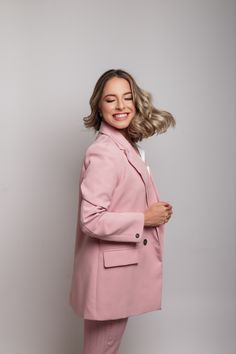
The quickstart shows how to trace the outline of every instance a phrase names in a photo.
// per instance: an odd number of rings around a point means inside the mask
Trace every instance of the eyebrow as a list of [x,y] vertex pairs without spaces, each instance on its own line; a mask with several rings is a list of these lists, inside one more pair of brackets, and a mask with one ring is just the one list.
[[[105,96],[103,97],[105,98],[109,96],[114,96],[114,97],[117,95],[113,94],[108,94]],[[132,94],[131,90],[130,92],[127,92],[122,95]]]

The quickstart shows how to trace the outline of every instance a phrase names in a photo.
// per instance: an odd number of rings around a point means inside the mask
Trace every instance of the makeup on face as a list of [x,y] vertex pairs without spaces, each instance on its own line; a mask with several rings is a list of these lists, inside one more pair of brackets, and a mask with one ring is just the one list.
[[130,86],[129,82],[125,79],[116,77],[111,78],[113,79],[108,80],[104,87],[102,97],[100,101],[99,108],[103,118],[107,123],[118,129],[123,129],[127,128],[133,118],[134,118],[136,111]]

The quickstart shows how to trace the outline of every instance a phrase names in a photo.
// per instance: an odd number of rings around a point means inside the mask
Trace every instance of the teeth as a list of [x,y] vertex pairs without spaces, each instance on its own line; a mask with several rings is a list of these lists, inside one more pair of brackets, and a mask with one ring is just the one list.
[[128,115],[125,113],[123,114],[116,114],[113,116],[120,118],[126,117]]

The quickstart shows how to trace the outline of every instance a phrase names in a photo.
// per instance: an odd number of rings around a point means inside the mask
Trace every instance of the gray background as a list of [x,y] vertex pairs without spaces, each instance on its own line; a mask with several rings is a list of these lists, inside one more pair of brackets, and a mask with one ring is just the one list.
[[85,149],[94,140],[94,135],[83,127],[82,117],[89,112],[88,101],[95,82],[102,72],[113,67],[126,69],[136,78],[141,87],[151,92],[156,106],[174,113],[178,126],[162,136],[154,136],[142,143],[162,199],[173,203],[174,215],[166,227],[163,310],[130,318],[121,346],[120,354],[234,354],[236,349],[235,260],[235,123],[236,3],[232,0],[193,0],[99,1],[67,1],[63,0],[19,1],[1,1],[1,38],[0,73],[1,77],[0,166],[0,278],[0,352],[6,354],[80,354],[82,344],[82,323],[67,304],[71,278],[77,209],[79,169]]

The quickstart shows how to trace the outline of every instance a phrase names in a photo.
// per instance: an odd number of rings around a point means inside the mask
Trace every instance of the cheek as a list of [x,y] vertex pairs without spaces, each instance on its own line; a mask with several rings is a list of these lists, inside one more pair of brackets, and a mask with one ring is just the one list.
[[136,113],[136,108],[133,102],[132,104],[131,102],[130,109],[132,109],[133,112]]
[[102,104],[101,107],[101,112],[102,110],[103,114],[106,114],[107,112],[107,114],[111,112],[113,108],[111,104],[107,105],[108,104]]

